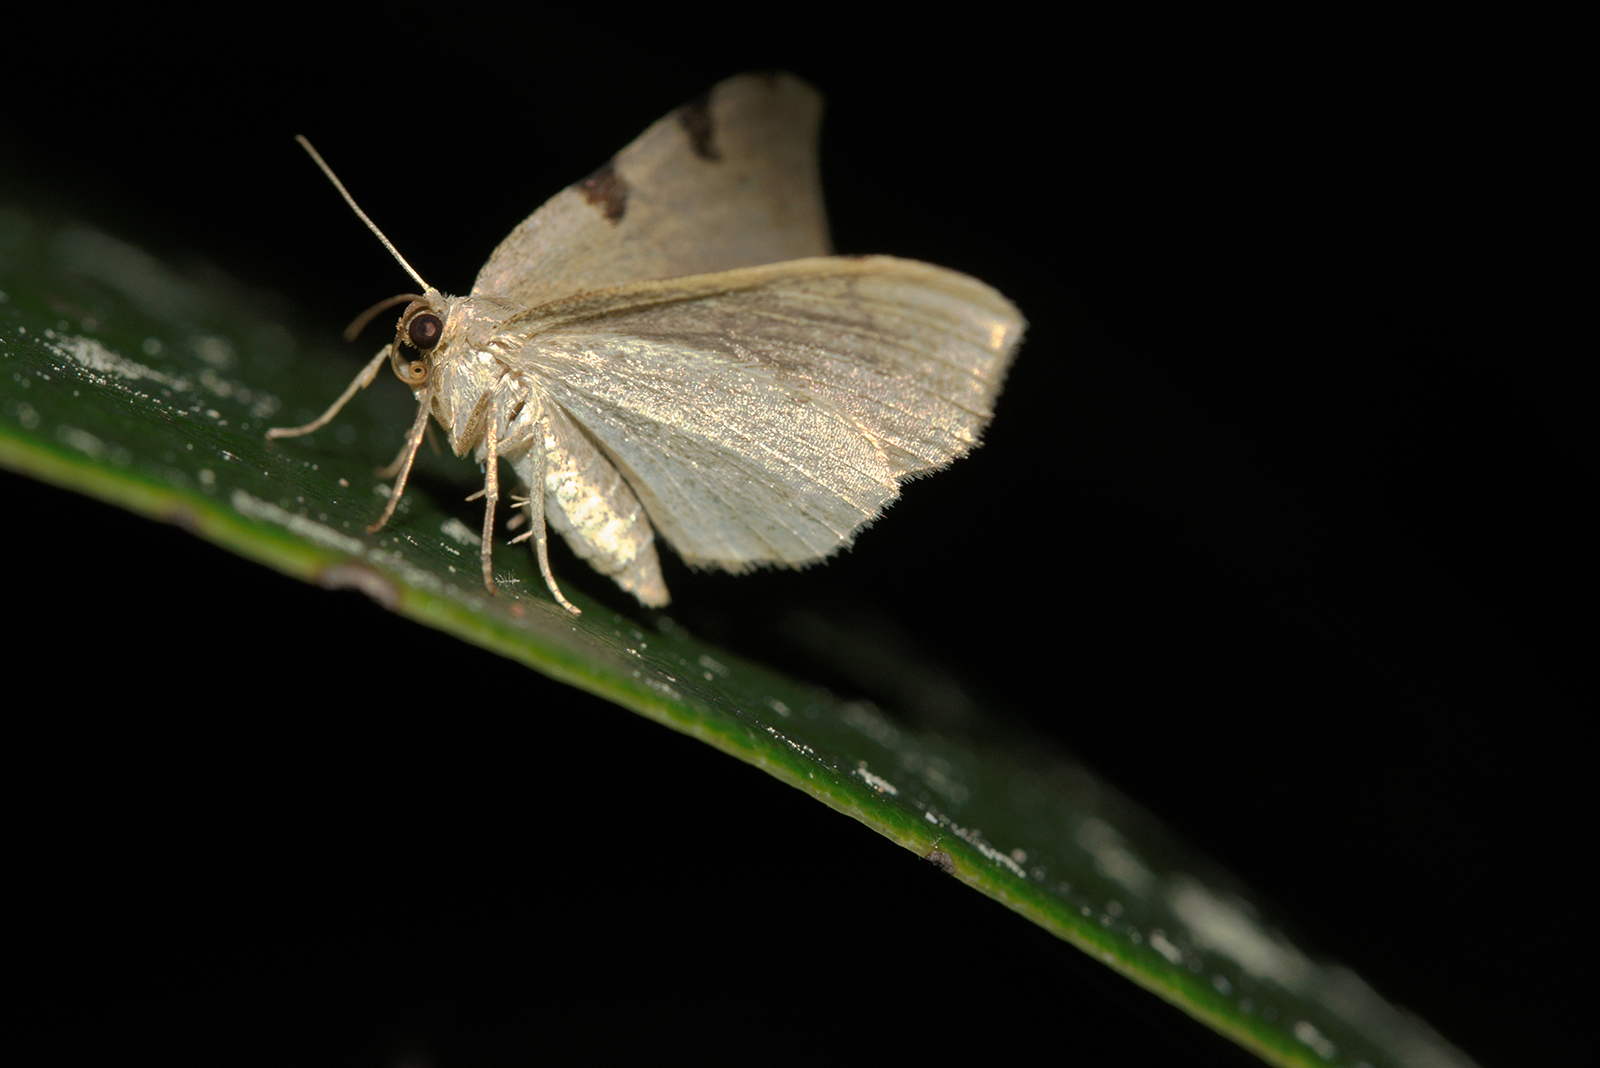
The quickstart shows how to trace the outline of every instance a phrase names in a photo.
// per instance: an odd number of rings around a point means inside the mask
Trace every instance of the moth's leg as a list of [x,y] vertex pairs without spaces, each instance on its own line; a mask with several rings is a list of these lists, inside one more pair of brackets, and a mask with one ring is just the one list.
[[395,483],[388,502],[378,520],[367,528],[367,533],[378,533],[392,516],[400,501],[418,449],[423,437],[423,432],[431,413],[431,404],[433,393],[433,384],[431,379],[421,398],[417,417],[408,433]]
[[272,439],[305,435],[315,431],[330,422],[358,391],[367,387],[374,381],[379,369],[390,356],[390,347],[386,346],[356,377],[334,403],[318,418],[303,426],[291,428],[271,428],[264,433],[267,439]]
[[[378,478],[392,478],[400,472],[400,465],[405,464],[405,454],[414,450],[411,446],[411,441],[406,439],[395,456],[394,464],[378,468]],[[427,441],[434,450],[434,456],[440,456],[438,449],[438,441],[434,441],[434,425],[430,420],[422,425],[422,433],[427,436]]]
[[[409,454],[415,452],[409,438],[403,442],[395,458],[390,464],[376,470],[375,475],[381,479],[392,479],[397,475],[404,464]],[[431,431],[431,424],[426,424]]]
[[529,521],[529,517],[520,510],[531,506],[531,498],[512,494],[509,498],[513,505],[514,509],[519,509],[508,519],[506,528],[509,532],[518,528],[524,523]]
[[[404,444],[393,462],[376,472],[377,476],[385,479],[392,478],[397,474],[411,447],[409,441]],[[424,424],[425,436],[435,455],[442,455],[435,436],[433,424],[430,420]]]
[[485,586],[491,596],[496,595],[492,570],[492,551],[494,531],[494,521],[498,498],[498,427],[499,413],[497,403],[491,403],[487,412],[484,439],[482,447],[486,455],[484,488],[481,494],[485,499],[485,513],[482,532],[481,559]]
[[582,611],[565,598],[553,577],[548,558],[548,541],[544,503],[547,462],[545,444],[549,439],[549,423],[547,415],[541,422],[540,434],[533,449],[533,468],[529,486],[530,496],[528,510],[530,530],[511,540],[512,545],[532,538],[539,567],[550,591],[556,602],[573,614],[580,615]]

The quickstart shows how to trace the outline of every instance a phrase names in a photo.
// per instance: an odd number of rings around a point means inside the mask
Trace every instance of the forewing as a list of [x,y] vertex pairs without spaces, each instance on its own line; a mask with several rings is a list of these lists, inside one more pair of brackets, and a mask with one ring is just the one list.
[[991,288],[958,273],[910,261],[875,257],[810,259],[622,287],[547,305],[510,324],[527,366],[544,379],[543,388],[595,437],[631,482],[657,528],[689,563],[737,569],[760,562],[800,565],[833,553],[895,498],[899,479],[942,466],[977,443],[1023,326],[1016,309]]
[[829,247],[816,150],[822,103],[816,90],[789,74],[745,74],[727,80],[660,120],[588,178],[560,192],[514,230],[494,251],[474,284],[473,295],[504,295],[531,306],[584,291],[630,283],[824,255]]

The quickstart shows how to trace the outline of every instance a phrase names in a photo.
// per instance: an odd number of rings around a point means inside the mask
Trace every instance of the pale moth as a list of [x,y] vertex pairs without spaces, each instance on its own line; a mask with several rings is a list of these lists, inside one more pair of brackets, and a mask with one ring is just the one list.
[[831,257],[816,157],[821,95],[793,75],[745,75],[729,79],[657,122],[592,175],[557,194],[501,241],[466,297],[447,296],[427,285],[369,220],[304,138],[303,146],[421,288],[378,307],[407,303],[394,337],[324,414],[304,427],[271,429],[268,438],[307,434],[323,426],[388,363],[420,404],[394,469],[395,485],[371,533],[383,527],[397,508],[430,414],[443,426],[458,457],[472,452],[484,469],[483,578],[494,593],[491,557],[501,458],[529,489],[527,533],[553,599],[576,615],[551,574],[546,526],[562,534],[575,553],[649,607],[669,602],[654,543],[659,533],[691,567],[744,571],[759,565],[804,567],[845,547],[899,495],[899,482],[943,467],[977,444],[1025,325],[1017,309],[993,288],[955,271],[887,256]]

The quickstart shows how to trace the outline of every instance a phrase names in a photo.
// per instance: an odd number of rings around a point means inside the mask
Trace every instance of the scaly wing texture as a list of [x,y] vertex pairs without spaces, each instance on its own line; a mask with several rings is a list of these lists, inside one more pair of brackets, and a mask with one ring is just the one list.
[[622,470],[660,532],[691,565],[741,570],[761,562],[799,567],[840,549],[898,495],[898,480],[943,466],[976,445],[1024,326],[1016,309],[989,286],[953,271],[888,257],[810,259],[622,287],[548,304],[504,325],[518,349],[507,357],[541,376],[547,395],[573,415]]
[[588,178],[560,192],[514,230],[495,250],[475,281],[473,295],[503,295],[532,306],[580,292],[630,283],[828,254],[829,246],[817,158],[817,140],[822,107],[820,93],[790,74],[746,74],[729,79],[660,120]]
[[[545,508],[550,528],[561,534],[575,553],[648,606],[664,606],[669,600],[653,542],[653,530],[633,491],[610,462],[558,404],[546,408],[549,438],[544,479]],[[535,462],[526,456],[516,465],[520,475],[532,487]]]

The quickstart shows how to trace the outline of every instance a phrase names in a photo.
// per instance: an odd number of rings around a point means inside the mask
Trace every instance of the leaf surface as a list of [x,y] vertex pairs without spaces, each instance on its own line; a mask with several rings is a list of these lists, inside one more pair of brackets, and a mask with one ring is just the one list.
[[377,536],[366,533],[387,488],[372,472],[391,458],[411,416],[407,406],[358,399],[332,425],[310,438],[268,444],[266,427],[302,423],[335,396],[359,364],[329,345],[299,337],[261,302],[219,278],[189,278],[106,233],[4,206],[0,215],[0,464],[170,523],[292,576],[331,588],[356,587],[398,613],[615,702],[747,762],[864,824],[1166,999],[1274,1065],[1445,1065],[1470,1063],[1424,1025],[1386,1003],[1349,970],[1314,961],[1259,918],[1245,891],[1073,760],[995,718],[961,731],[931,731],[867,701],[844,699],[703,642],[664,616],[630,617],[569,589],[584,614],[576,620],[549,601],[529,554],[500,546],[495,558],[501,595],[490,599],[480,585],[475,531],[446,490],[459,487],[460,465],[427,457],[395,520]]

